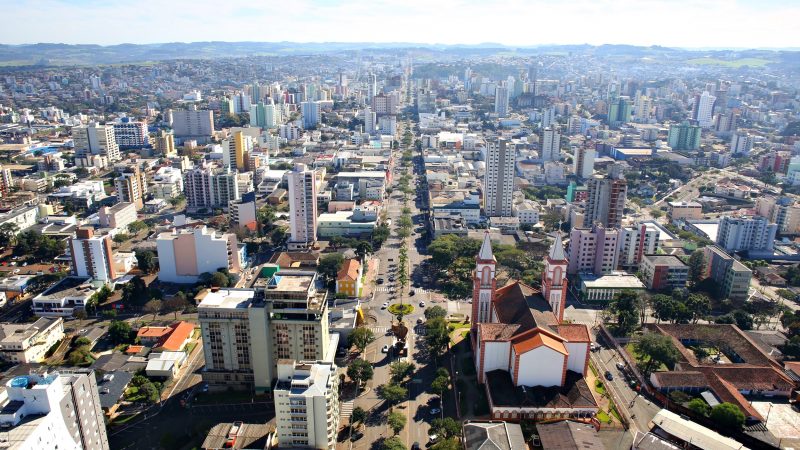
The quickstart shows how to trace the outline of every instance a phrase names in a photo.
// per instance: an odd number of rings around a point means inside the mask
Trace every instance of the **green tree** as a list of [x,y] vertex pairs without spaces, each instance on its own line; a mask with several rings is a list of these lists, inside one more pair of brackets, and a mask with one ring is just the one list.
[[444,319],[447,315],[447,311],[441,306],[436,305],[429,308],[424,311],[424,315],[427,321],[436,318],[440,318]]
[[374,373],[372,364],[366,360],[360,359],[355,359],[348,365],[347,372],[348,377],[355,382],[357,386],[361,386],[365,382],[372,379]]
[[415,365],[413,363],[399,360],[391,363],[389,368],[392,381],[401,384],[405,382],[407,378],[410,378],[413,374],[415,369]]
[[210,277],[209,282],[211,286],[222,287],[228,287],[230,284],[230,278],[225,274],[221,272],[217,271],[217,272],[212,273]]
[[459,436],[461,433],[461,425],[454,419],[450,417],[446,417],[442,418],[437,418],[432,420],[431,425],[431,432],[436,434],[445,439]]
[[144,399],[146,403],[151,404],[157,403],[160,399],[159,391],[156,387],[151,381],[142,385],[138,388]]
[[705,294],[699,293],[690,294],[685,304],[692,321],[695,324],[701,319],[705,318],[711,311],[711,300]]
[[351,413],[350,421],[352,425],[360,424],[364,423],[367,419],[368,415],[367,411],[360,407],[355,407]]
[[693,286],[697,284],[702,281],[705,271],[705,264],[704,255],[702,250],[695,250],[691,255],[688,260],[689,272],[688,277],[690,282]]
[[714,406],[711,410],[710,415],[711,420],[722,428],[727,430],[736,431],[740,430],[745,420],[745,416],[738,406],[731,403],[725,402]]
[[108,333],[113,344],[124,344],[132,342],[133,338],[133,333],[130,324],[124,321],[113,320],[109,326]]
[[693,398],[687,405],[687,407],[698,414],[702,416],[707,416],[711,409],[707,403],[703,399],[699,398]]
[[401,430],[405,427],[406,423],[406,416],[399,412],[392,412],[388,414],[387,423],[392,430],[394,435],[398,435]]
[[395,383],[388,383],[380,386],[377,393],[379,398],[387,402],[390,407],[399,402],[403,400],[407,397],[408,393],[407,389]]
[[147,302],[143,307],[143,311],[149,314],[153,314],[153,319],[154,321],[158,313],[160,313],[163,308],[163,304],[161,300],[154,299]]
[[156,256],[154,252],[149,250],[137,250],[135,253],[137,261],[137,266],[143,273],[148,274],[155,273],[158,269],[158,265],[156,261]]
[[137,276],[132,279],[127,283],[123,285],[122,294],[122,302],[128,305],[142,304],[149,300],[149,291],[143,279]]
[[393,436],[382,441],[381,446],[382,450],[407,450],[405,445],[399,437]]
[[17,235],[19,228],[15,223],[11,222],[7,222],[0,225],[0,247],[5,247],[13,244]]
[[641,298],[635,291],[625,290],[616,295],[609,305],[609,310],[616,319],[617,331],[621,334],[626,335],[635,329],[638,323]]
[[447,439],[441,439],[433,445],[429,447],[429,450],[461,450],[462,446],[458,438],[449,438]]
[[659,323],[662,321],[674,321],[676,310],[678,303],[674,298],[663,294],[656,294],[651,299],[652,314],[654,318],[656,318]]
[[149,228],[147,224],[143,221],[138,221],[138,220],[133,222],[128,225],[128,230],[130,233],[137,234],[141,231]]
[[356,255],[360,261],[364,261],[367,255],[371,254],[373,251],[373,247],[369,242],[365,241],[360,241],[357,246],[355,251]]
[[444,376],[437,376],[431,383],[430,387],[430,391],[440,397],[442,397],[444,393],[448,391],[450,382],[449,374]]
[[164,302],[164,308],[166,312],[170,312],[174,313],[174,318],[177,319],[178,313],[184,311],[188,306],[188,301],[183,291],[178,291],[173,297],[165,301]]
[[348,344],[352,347],[354,346],[363,354],[369,344],[375,341],[375,336],[373,332],[369,329],[365,327],[359,327],[352,331],[348,339]]
[[646,365],[643,369],[645,373],[649,374],[654,366],[664,365],[670,367],[676,362],[680,355],[669,336],[653,333],[645,333],[639,340],[635,342],[634,347],[639,354],[647,357]]
[[376,227],[373,232],[372,241],[375,247],[380,247],[388,238],[390,234],[390,228],[385,224],[381,224]]
[[321,257],[316,271],[321,275],[328,285],[330,285],[335,281],[336,277],[344,262],[344,256],[340,253],[330,253],[332,254],[327,254]]
[[443,318],[434,318],[426,321],[426,333],[424,338],[426,343],[434,355],[439,355],[446,349],[449,342],[449,329],[447,324]]

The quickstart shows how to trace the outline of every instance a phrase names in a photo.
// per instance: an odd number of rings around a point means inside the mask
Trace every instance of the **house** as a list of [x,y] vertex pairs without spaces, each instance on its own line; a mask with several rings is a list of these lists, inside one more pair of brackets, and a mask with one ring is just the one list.
[[346,259],[343,264],[337,275],[336,286],[336,291],[337,295],[344,295],[348,297],[359,297],[361,290],[362,265],[357,259]]
[[590,337],[586,325],[563,323],[563,317],[568,282],[566,278],[567,261],[561,236],[557,236],[546,259],[542,277],[542,291],[537,290],[518,281],[512,282],[501,288],[497,288],[495,276],[496,261],[492,252],[490,236],[487,232],[477,257],[473,280],[472,336],[478,382],[483,385],[487,393],[492,419],[499,420],[574,418],[591,419],[599,409],[584,376],[588,369]]
[[540,438],[542,447],[549,450],[604,450],[605,446],[598,436],[597,431],[593,425],[572,421],[561,421],[559,422],[541,424],[537,424],[536,428]]
[[176,352],[170,351],[166,351],[159,353],[150,353],[145,370],[147,377],[169,378],[173,377],[186,360],[186,353],[180,351]]
[[501,421],[465,421],[462,427],[462,442],[464,450],[526,450],[527,448],[520,424]]
[[177,352],[182,350],[191,338],[194,330],[194,324],[182,321],[171,325],[167,327],[143,327],[138,330],[137,337],[141,344],[152,347],[155,350],[161,350],[173,352]]
[[[119,405],[119,401],[133,377],[133,373],[122,371],[112,371],[104,374],[97,382],[101,407],[106,416],[110,417],[114,415]],[[93,372],[97,376],[98,372]]]

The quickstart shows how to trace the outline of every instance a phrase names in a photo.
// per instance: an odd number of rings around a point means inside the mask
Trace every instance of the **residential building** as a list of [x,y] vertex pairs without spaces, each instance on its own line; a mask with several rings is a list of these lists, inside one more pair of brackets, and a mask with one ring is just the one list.
[[181,321],[168,326],[159,327],[147,326],[141,327],[137,332],[137,339],[141,344],[152,348],[157,351],[174,352],[178,352],[183,351],[186,346],[190,341],[195,329],[195,325],[190,322]]
[[597,153],[595,149],[585,146],[578,146],[573,161],[573,171],[578,178],[584,180],[592,177],[594,169],[594,164]]
[[611,100],[608,107],[607,122],[612,127],[616,127],[624,123],[629,123],[631,120],[631,111],[632,107],[630,99],[626,97],[618,97],[620,98]]
[[706,90],[702,94],[695,97],[693,109],[693,119],[697,121],[700,127],[705,128],[710,128],[713,124],[713,113],[714,105],[716,101],[716,97],[712,95]]
[[396,115],[398,112],[399,96],[393,93],[388,94],[380,93],[372,98],[372,108],[378,116],[390,115]]
[[258,226],[258,221],[256,199],[255,190],[242,195],[240,200],[231,201],[229,204],[229,217],[232,225],[248,229],[248,230],[255,231]]
[[138,211],[143,208],[144,202],[143,198],[147,191],[147,182],[145,174],[140,169],[137,165],[129,165],[114,181],[117,194],[118,202],[133,203]]
[[66,449],[105,450],[110,449],[96,380],[93,372],[83,373],[61,374],[55,372],[51,373],[16,376],[6,383],[0,414],[0,425],[4,430],[4,437],[6,448],[21,449]]
[[684,123],[670,125],[668,137],[668,146],[674,150],[698,150],[700,147],[702,128],[699,126],[691,125],[687,122],[682,122]]
[[306,101],[301,103],[301,109],[303,124],[303,128],[308,129],[314,128],[320,123],[321,119],[321,112],[320,103],[316,101]]
[[540,204],[527,200],[515,205],[515,214],[518,218],[521,225],[535,225],[539,223],[540,219]]
[[253,289],[208,289],[197,295],[198,312],[204,344],[203,348],[206,364],[202,377],[214,388],[254,389],[258,393],[270,391],[277,376],[278,361],[283,359],[317,361],[321,360],[332,361],[338,342],[338,335],[330,335],[328,331],[328,312],[326,292],[315,272],[281,270],[270,277],[257,280]]
[[363,132],[371,135],[376,133],[377,127],[377,117],[375,112],[371,111],[370,107],[365,107],[362,112],[364,124]]
[[68,276],[35,297],[33,299],[32,310],[35,315],[45,317],[71,317],[76,310],[82,310],[91,298],[100,288],[91,283],[92,279],[87,277]]
[[756,216],[742,216],[738,217],[724,216],[720,221],[716,240],[716,244],[730,253],[745,251],[756,253],[772,254],[776,235],[778,229],[778,225],[773,223],[771,225],[766,217]]
[[177,156],[177,152],[175,147],[174,136],[172,133],[169,133],[164,130],[161,130],[154,140],[154,146],[157,154],[167,158]]
[[237,173],[229,168],[219,168],[212,165],[205,165],[185,171],[183,183],[188,210],[195,211],[202,209],[227,208],[231,200],[238,200],[240,196],[238,185]]
[[734,132],[731,137],[730,152],[735,155],[741,154],[744,155],[748,155],[753,148],[754,140],[754,136],[748,133],[738,132]]
[[337,275],[336,282],[336,291],[337,295],[343,295],[347,297],[356,297],[360,296],[361,289],[362,265],[357,259],[346,259],[343,264]]
[[540,158],[543,162],[554,161],[558,161],[561,159],[560,152],[560,134],[558,129],[548,127],[543,130],[539,140],[539,150]]
[[247,163],[250,154],[253,150],[253,142],[251,137],[246,135],[241,131],[235,131],[229,139],[223,140],[221,144],[223,151],[223,166],[243,172],[247,170]]
[[711,278],[715,283],[716,291],[718,297],[723,299],[727,298],[733,300],[741,302],[747,299],[749,295],[749,289],[752,276],[752,271],[730,255],[720,248],[712,245],[703,248],[705,267],[704,278]]
[[595,175],[588,180],[588,196],[585,211],[585,224],[591,224],[598,222],[609,228],[619,228],[622,222],[627,190],[627,181],[623,178],[614,178]]
[[92,121],[89,125],[73,127],[72,132],[76,155],[102,155],[112,162],[121,159],[118,143],[117,144],[113,125],[101,125]]
[[149,192],[154,198],[166,200],[180,196],[184,193],[183,174],[181,170],[177,168],[167,166],[159,168],[154,175],[153,180],[149,187]]
[[674,255],[659,255],[651,254],[643,257],[641,262],[640,269],[643,279],[648,289],[657,290],[671,291],[677,288],[685,288],[687,283],[689,268],[681,259]]
[[667,218],[670,222],[678,220],[698,220],[702,219],[702,206],[700,203],[692,201],[682,201],[680,202],[668,202],[668,207]]
[[59,317],[53,318],[42,317],[31,323],[0,323],[0,359],[16,364],[41,363],[45,361],[47,353],[52,346],[64,338],[64,332],[63,319]]
[[659,237],[661,232],[654,223],[643,222],[629,227],[624,227],[619,230],[619,250],[618,265],[627,270],[635,270],[640,264],[643,255],[656,254],[659,248]]
[[109,235],[94,235],[92,228],[77,228],[75,237],[69,239],[69,247],[72,264],[72,274],[81,277],[88,277],[104,283],[111,283],[117,276],[114,266],[111,239]]
[[462,445],[465,450],[485,450],[490,448],[497,450],[527,450],[528,446],[525,441],[520,424],[503,421],[468,421],[463,422],[462,431]]
[[139,122],[130,120],[130,118],[125,117],[113,123],[113,127],[115,136],[115,140],[120,149],[128,149],[145,147],[150,145],[150,143],[147,126],[146,122]]
[[619,230],[608,228],[595,224],[588,228],[573,227],[570,233],[570,240],[568,249],[569,261],[567,273],[571,275],[582,273],[591,273],[597,275],[608,274],[616,270],[618,264],[619,240]]
[[203,273],[213,273],[222,268],[226,269],[231,273],[239,273],[246,265],[246,259],[245,246],[239,244],[235,234],[231,233],[218,234],[204,225],[197,225],[186,228],[175,228],[170,232],[161,232],[156,239],[156,244],[160,268],[158,277],[161,282],[182,283],[196,283]]
[[269,98],[266,103],[262,102],[257,103],[250,106],[250,122],[251,126],[258,127],[265,129],[273,129],[277,127],[281,120],[280,115],[280,109],[276,106],[271,98]]
[[277,378],[274,391],[275,415],[278,441],[281,447],[295,448],[299,447],[319,449],[336,450],[337,438],[340,416],[339,391],[339,377],[336,366],[331,362],[296,362],[292,360],[281,360],[278,365]]
[[106,206],[100,207],[98,214],[100,226],[106,228],[119,229],[117,230],[127,231],[128,225],[136,221],[138,217],[135,203],[121,202],[110,207]]
[[182,141],[187,140],[195,140],[199,143],[207,143],[215,132],[212,111],[208,110],[197,110],[193,108],[189,110],[169,110],[167,116],[172,125],[175,137]]
[[[0,226],[7,224],[11,224],[15,225],[17,229],[17,233],[20,233],[36,225],[39,215],[39,208],[35,205],[33,206],[23,206],[0,214]],[[100,185],[102,186],[102,181],[99,181]]]
[[563,274],[565,263],[559,237],[551,248],[545,264],[543,280],[547,294],[542,293],[518,281],[513,281],[499,289],[494,278],[496,262],[487,232],[476,260],[474,275],[472,332],[478,382],[485,385],[491,407],[491,419],[502,420],[579,417],[593,417],[598,407],[583,376],[588,370],[590,337],[586,326],[581,324],[563,324],[559,319],[563,314],[566,284]]
[[770,222],[778,225],[780,234],[797,234],[800,229],[800,208],[791,197],[782,197],[778,198],[769,196],[759,196],[756,200],[755,207],[756,215],[767,218]]
[[307,247],[312,245],[316,242],[317,228],[317,193],[316,170],[310,170],[303,164],[297,164],[288,176],[288,189],[290,212],[290,245],[297,247]]
[[513,200],[514,174],[516,151],[509,141],[501,138],[487,143],[486,158],[486,169],[483,186],[484,194],[484,212],[487,217],[511,217],[513,213]]
[[0,198],[7,197],[12,187],[14,186],[12,177],[11,170],[0,165]]
[[506,117],[509,111],[509,92],[507,86],[497,86],[495,90],[495,96],[494,111],[497,116],[501,118]]

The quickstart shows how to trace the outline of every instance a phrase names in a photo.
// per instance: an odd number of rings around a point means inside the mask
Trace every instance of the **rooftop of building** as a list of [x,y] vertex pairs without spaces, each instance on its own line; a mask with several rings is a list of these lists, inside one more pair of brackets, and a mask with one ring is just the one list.
[[693,447],[711,450],[730,450],[743,448],[742,444],[735,440],[721,435],[705,427],[690,420],[685,419],[678,415],[663,408],[652,420],[654,426],[663,430],[669,435],[680,439],[686,442],[690,442]]
[[615,272],[610,274],[598,276],[590,273],[585,273],[579,274],[582,284],[588,289],[645,289],[645,285],[635,275],[622,272]]
[[195,299],[199,308],[238,309],[245,309],[249,307],[253,300],[255,295],[255,291],[251,289],[224,289],[208,288],[198,293]]
[[223,448],[240,449],[256,449],[269,448],[268,436],[275,431],[271,425],[259,423],[257,424],[242,423],[238,433],[234,444],[228,447],[228,435],[234,423],[226,422],[217,424],[212,427],[202,444],[202,448],[207,449],[219,449]]
[[22,342],[33,337],[41,331],[50,327],[55,323],[64,321],[60,318],[52,318],[42,317],[31,323],[4,323],[0,324],[0,343],[7,344]]
[[537,431],[541,440],[542,447],[549,450],[604,450],[605,446],[598,436],[597,431],[593,425],[574,421],[561,421],[553,423],[543,423],[537,424]]
[[337,275],[337,280],[349,280],[354,281],[358,279],[361,264],[355,259],[346,259],[343,264]]
[[[301,396],[312,397],[325,395],[332,376],[336,376],[336,367],[330,363],[296,362],[293,360],[279,360],[278,379],[275,386],[276,396],[282,391],[294,396]],[[281,374],[289,374],[288,378],[283,378]],[[293,370],[288,367],[293,365]]]
[[486,373],[486,377],[492,404],[496,407],[543,408],[598,408],[588,385],[582,376],[575,372],[568,370],[564,386],[515,386],[508,371],[498,369]]
[[467,421],[463,425],[464,446],[465,450],[523,450],[527,448],[520,424],[501,421]]
[[99,377],[97,372],[94,373],[97,378],[97,382],[101,407],[105,409],[113,407],[119,400],[133,377],[133,373],[122,371],[108,372]]
[[667,205],[674,207],[683,207],[702,208],[702,205],[700,203],[692,201],[672,201],[667,203],[669,204]]
[[674,255],[646,255],[643,257],[651,262],[655,265],[673,267],[687,267],[685,263],[681,259]]
[[37,296],[34,300],[40,301],[55,300],[61,300],[70,297],[89,297],[98,289],[90,283],[91,277],[68,276],[53,286],[49,288]]

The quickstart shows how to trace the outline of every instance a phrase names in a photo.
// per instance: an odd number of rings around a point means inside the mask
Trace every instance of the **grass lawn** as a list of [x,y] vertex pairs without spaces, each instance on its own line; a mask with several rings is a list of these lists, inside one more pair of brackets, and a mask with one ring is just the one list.
[[756,58],[744,58],[733,60],[725,60],[714,58],[695,58],[685,61],[689,64],[698,65],[714,65],[732,68],[739,68],[745,66],[758,67],[762,67],[772,62],[771,60]]
[[596,369],[591,361],[590,360],[589,366],[591,371],[595,377],[597,377],[599,376],[598,373],[597,369]]
[[186,353],[187,355],[191,355],[192,352],[197,345],[197,341],[194,341],[187,344],[186,349]]
[[606,393],[606,389],[603,383],[599,380],[595,380],[595,391],[601,395],[603,397]]
[[111,426],[119,426],[123,425],[139,415],[138,412],[137,414],[123,415],[121,415],[113,419],[109,424]]
[[597,412],[596,417],[601,423],[610,423],[611,419],[606,412],[605,412],[601,410]]

